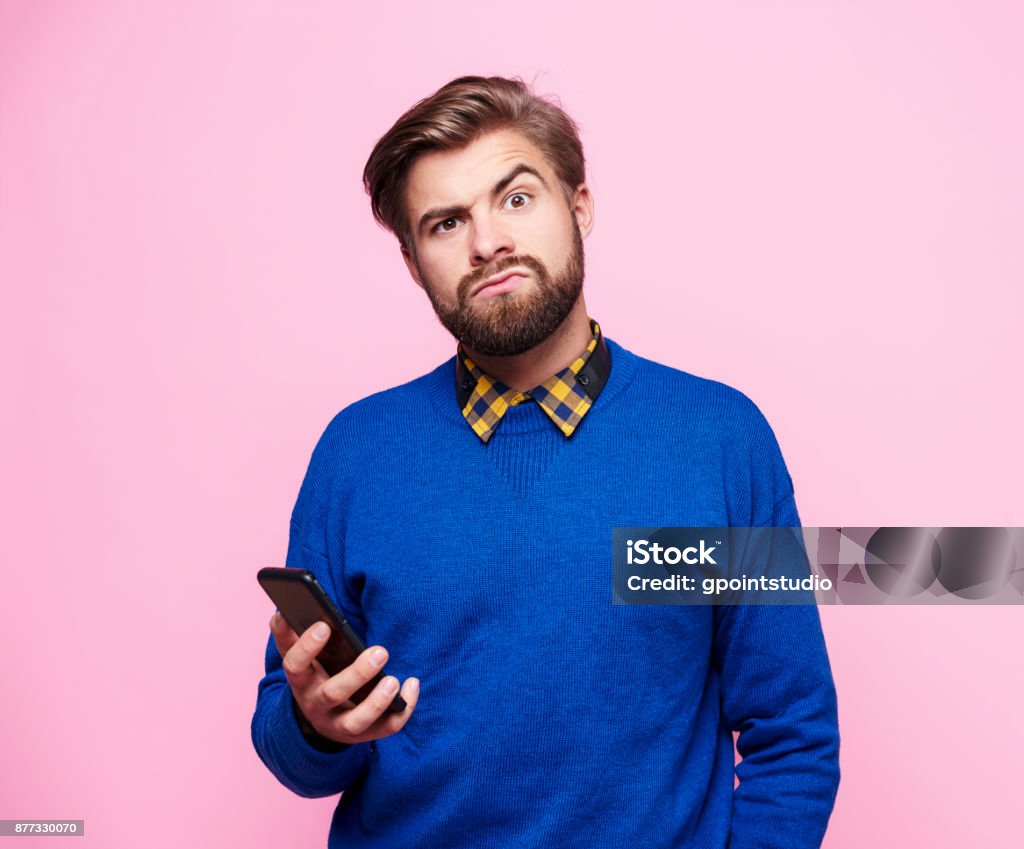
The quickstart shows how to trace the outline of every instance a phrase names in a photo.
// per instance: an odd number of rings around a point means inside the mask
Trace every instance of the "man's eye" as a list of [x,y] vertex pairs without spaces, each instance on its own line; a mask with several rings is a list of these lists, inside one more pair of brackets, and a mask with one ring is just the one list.
[[457,219],[453,218],[448,218],[438,223],[434,228],[435,232],[449,232],[454,229],[457,224]]
[[530,201],[530,195],[522,192],[518,192],[509,196],[506,199],[504,206],[511,209],[521,209],[528,205]]

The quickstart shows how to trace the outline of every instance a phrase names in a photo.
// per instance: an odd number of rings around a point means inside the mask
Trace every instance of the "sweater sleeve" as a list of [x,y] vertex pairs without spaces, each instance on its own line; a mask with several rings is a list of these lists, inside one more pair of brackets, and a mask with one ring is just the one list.
[[[257,702],[251,725],[252,741],[259,757],[281,783],[300,796],[312,798],[328,796],[343,792],[354,783],[365,767],[371,748],[368,743],[355,744],[336,751],[327,751],[328,746],[315,746],[301,729],[293,707],[292,692],[283,669],[281,656],[271,635],[268,639],[265,655],[265,674],[258,686]],[[293,568],[305,568],[312,572],[347,618],[355,616],[350,600],[337,598],[330,561],[326,554],[327,518],[332,496],[331,453],[326,433],[315,450],[299,494],[290,525],[289,542],[285,566]]]
[[[739,784],[734,793],[729,849],[817,849],[823,840],[840,781],[837,698],[817,605],[761,605],[718,606],[714,612],[714,661],[720,670],[722,718],[729,729],[739,733],[736,746],[742,760],[737,767]],[[771,430],[761,418],[759,422],[762,449],[754,452],[751,491],[755,493],[751,514],[751,526],[800,527],[790,479]]]

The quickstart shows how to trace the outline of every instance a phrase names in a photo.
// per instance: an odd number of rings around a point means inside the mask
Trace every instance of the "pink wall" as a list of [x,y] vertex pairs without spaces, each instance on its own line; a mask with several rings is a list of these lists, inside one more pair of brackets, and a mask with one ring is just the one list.
[[[392,238],[374,226],[358,178],[372,143],[411,102],[461,73],[521,74],[559,97],[582,126],[598,217],[588,248],[588,304],[610,337],[649,357],[741,387],[769,416],[789,463],[805,524],[1024,524],[1020,318],[1022,312],[1022,6],[1012,2],[648,3],[395,4],[386,15],[337,3],[81,2],[6,0],[0,6],[0,351],[6,364],[2,424],[2,705],[0,709],[0,818],[86,818],[87,837],[73,847],[324,846],[332,800],[302,800],[278,785],[254,755],[248,735],[270,609],[253,573],[284,558],[289,514],[314,442],[334,412],[365,393],[409,379],[449,356],[454,347],[407,274]],[[1020,674],[1023,607],[822,609],[840,700],[843,780],[826,848],[875,846],[1019,847],[1024,760]]]

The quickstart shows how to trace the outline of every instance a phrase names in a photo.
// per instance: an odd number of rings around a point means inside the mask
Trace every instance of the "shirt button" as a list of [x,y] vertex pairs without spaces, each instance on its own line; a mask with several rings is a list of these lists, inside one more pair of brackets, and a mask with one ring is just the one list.
[[461,386],[463,390],[469,390],[471,387],[471,382],[468,378],[462,382]]
[[577,378],[577,380],[581,385],[586,386],[590,384],[590,379],[588,375],[584,373],[585,374],[580,374]]

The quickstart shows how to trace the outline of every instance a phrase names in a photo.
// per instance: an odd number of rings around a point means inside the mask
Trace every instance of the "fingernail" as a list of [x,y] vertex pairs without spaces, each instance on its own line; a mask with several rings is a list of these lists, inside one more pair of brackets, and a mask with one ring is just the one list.
[[329,630],[327,626],[322,623],[317,623],[313,629],[313,634],[316,639],[324,639],[328,636]]
[[391,695],[397,692],[399,688],[399,685],[397,679],[390,676],[384,679],[383,688],[383,692],[387,695]]
[[414,695],[418,692],[420,687],[420,683],[419,679],[415,678],[410,678],[409,683],[410,695]]
[[383,665],[387,657],[387,653],[385,649],[378,647],[371,652],[370,659],[374,666],[379,667]]

